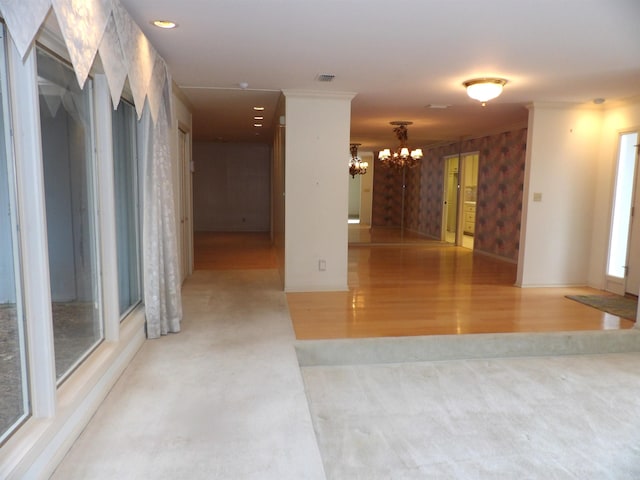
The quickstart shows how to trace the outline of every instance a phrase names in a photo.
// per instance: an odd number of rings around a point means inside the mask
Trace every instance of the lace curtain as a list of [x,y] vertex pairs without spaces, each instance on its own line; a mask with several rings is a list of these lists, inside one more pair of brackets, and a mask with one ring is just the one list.
[[171,161],[168,139],[169,127],[165,107],[161,104],[156,122],[152,122],[149,109],[145,109],[142,120],[142,137],[144,156],[147,160],[144,167],[143,190],[143,236],[144,296],[148,338],[156,338],[164,334],[179,332],[182,313],[180,290],[180,275],[177,257],[177,239],[176,234]]
[[[144,164],[143,199],[144,296],[147,322],[147,337],[152,338],[180,330],[181,310],[180,286],[170,150],[168,140],[171,134],[172,102],[171,78],[166,64],[118,0],[0,0],[0,13],[6,22],[11,37],[19,53],[24,57],[33,45],[34,39],[52,7],[60,26],[79,84],[82,88],[98,51],[107,79],[114,107],[118,105],[126,78],[131,88],[138,117],[143,125],[141,139],[141,158]],[[55,102],[46,105],[54,109],[59,108],[60,98],[54,97]]]

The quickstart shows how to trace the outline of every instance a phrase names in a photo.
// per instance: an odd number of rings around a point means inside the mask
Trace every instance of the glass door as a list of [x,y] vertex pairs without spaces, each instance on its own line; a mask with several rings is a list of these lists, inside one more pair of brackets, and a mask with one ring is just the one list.
[[629,292],[638,295],[638,284],[640,255],[637,247],[640,237],[638,222],[633,222],[634,214],[634,200],[637,204],[637,198],[634,199],[634,189],[636,182],[637,146],[639,139],[638,131],[620,134],[619,144],[610,238],[607,267],[607,289],[616,293],[622,294]]

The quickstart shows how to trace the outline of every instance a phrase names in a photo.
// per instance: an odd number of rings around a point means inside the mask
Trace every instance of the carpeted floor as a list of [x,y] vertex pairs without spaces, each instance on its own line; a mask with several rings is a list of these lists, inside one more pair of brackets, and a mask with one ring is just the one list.
[[605,312],[635,321],[637,316],[638,302],[637,298],[633,298],[629,297],[611,294],[605,294],[603,295],[568,295],[566,298],[573,300],[598,309]]

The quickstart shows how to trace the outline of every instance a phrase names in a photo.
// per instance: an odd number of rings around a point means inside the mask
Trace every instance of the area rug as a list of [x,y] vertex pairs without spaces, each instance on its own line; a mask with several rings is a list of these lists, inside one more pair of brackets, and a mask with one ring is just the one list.
[[627,319],[636,321],[636,317],[638,305],[637,299],[618,295],[609,294],[607,295],[568,295],[565,297],[606,312]]

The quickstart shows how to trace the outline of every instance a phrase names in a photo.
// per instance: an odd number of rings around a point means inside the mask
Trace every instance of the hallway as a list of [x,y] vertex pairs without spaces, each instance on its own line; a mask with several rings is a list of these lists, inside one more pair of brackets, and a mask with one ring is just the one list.
[[[256,258],[242,257],[237,238],[229,262],[246,267],[231,269],[222,262],[195,272],[183,287],[184,318],[182,332],[145,343],[53,476],[55,480],[148,479],[275,479],[393,479],[590,478],[632,479],[640,476],[640,454],[635,435],[640,421],[640,383],[638,331],[603,332],[604,337],[630,340],[633,345],[602,341],[602,355],[582,355],[417,361],[409,359],[387,364],[383,354],[389,344],[376,345],[377,363],[344,364],[300,363],[296,355],[308,342],[296,340],[276,269],[259,264],[265,251]],[[586,338],[592,349],[593,332],[578,332],[557,338]],[[247,243],[264,249],[261,239],[245,237]],[[215,260],[196,255],[196,263]],[[357,343],[348,343],[348,349],[360,348]],[[456,335],[460,339],[479,336]]]

